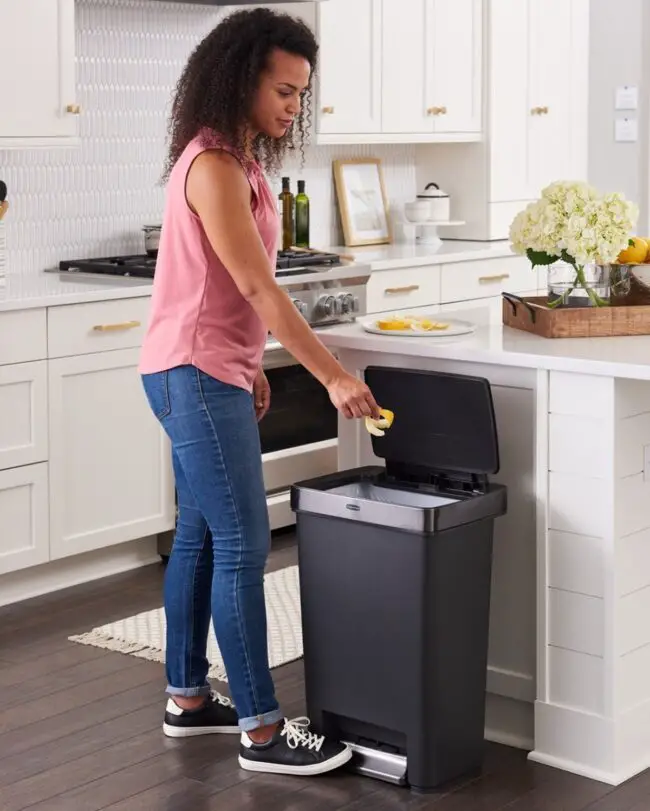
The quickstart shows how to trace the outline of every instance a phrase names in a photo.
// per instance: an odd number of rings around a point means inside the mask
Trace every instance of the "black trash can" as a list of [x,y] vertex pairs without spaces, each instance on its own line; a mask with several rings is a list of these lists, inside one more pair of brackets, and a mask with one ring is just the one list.
[[483,758],[488,635],[494,518],[506,512],[506,488],[487,479],[499,469],[498,441],[490,383],[479,377],[369,366],[365,377],[379,404],[395,412],[395,421],[384,437],[372,437],[373,450],[387,465],[346,471],[294,485],[291,502],[297,520],[307,708],[314,730],[352,744],[355,754],[351,766],[362,773],[425,792],[481,767]]

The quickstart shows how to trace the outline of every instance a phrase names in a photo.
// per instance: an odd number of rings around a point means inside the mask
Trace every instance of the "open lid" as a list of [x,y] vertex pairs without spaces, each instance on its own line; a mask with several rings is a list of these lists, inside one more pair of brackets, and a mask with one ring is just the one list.
[[498,472],[500,464],[496,423],[490,383],[487,379],[457,374],[371,366],[366,369],[365,379],[379,405],[394,412],[394,421],[383,437],[371,437],[374,455],[386,460],[387,467],[405,472],[418,470],[436,473],[484,477],[489,474]]

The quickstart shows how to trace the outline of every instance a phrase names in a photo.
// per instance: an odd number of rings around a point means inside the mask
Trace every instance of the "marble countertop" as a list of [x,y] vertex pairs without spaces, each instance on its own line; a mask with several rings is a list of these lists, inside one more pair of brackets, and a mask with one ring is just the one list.
[[514,255],[508,240],[494,242],[446,241],[439,247],[407,243],[396,243],[389,245],[368,246],[355,248],[344,246],[331,246],[326,250],[353,257],[355,261],[370,264],[372,271],[438,264],[444,264],[467,261],[498,258]]
[[475,333],[456,337],[401,337],[388,334],[378,335],[365,332],[360,323],[332,327],[319,331],[319,336],[327,346],[387,354],[492,364],[504,366],[571,372],[650,381],[650,336],[613,337],[609,338],[547,339],[494,323],[487,308],[478,307],[454,312],[445,312],[444,318],[456,318],[477,324]]
[[78,275],[63,277],[57,273],[24,274],[8,272],[3,283],[0,283],[0,311],[21,310],[69,304],[146,296],[151,296],[152,282],[148,280],[128,278],[104,278],[96,276],[89,278]]

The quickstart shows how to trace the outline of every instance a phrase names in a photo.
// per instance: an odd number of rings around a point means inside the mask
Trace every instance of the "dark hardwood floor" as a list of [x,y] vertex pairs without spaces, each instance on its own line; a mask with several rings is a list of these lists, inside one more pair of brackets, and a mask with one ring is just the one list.
[[[644,811],[650,808],[650,771],[616,789],[529,762],[521,751],[490,744],[482,774],[425,797],[414,796],[409,791],[343,772],[313,779],[255,775],[241,771],[237,763],[238,738],[216,736],[178,741],[166,739],[161,732],[164,680],[161,665],[67,641],[68,635],[160,605],[163,566],[154,566],[0,609],[0,811],[208,811],[333,811],[340,808],[349,811],[498,811]],[[305,714],[301,661],[274,670],[279,697],[287,716]],[[268,568],[280,568],[296,561],[295,545],[291,535],[275,539]]]

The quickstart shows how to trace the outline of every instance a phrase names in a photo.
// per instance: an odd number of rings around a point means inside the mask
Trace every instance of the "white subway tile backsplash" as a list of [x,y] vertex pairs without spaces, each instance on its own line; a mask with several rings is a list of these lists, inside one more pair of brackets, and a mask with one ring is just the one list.
[[[0,176],[9,184],[12,210],[6,219],[7,264],[11,269],[33,274],[63,259],[143,251],[141,225],[160,222],[165,192],[159,183],[165,155],[167,118],[174,85],[193,47],[226,13],[213,7],[134,0],[77,0],[77,103],[81,104],[80,146],[48,149],[0,150]],[[398,206],[415,195],[415,147],[411,145],[383,145],[379,146],[308,147],[304,170],[295,157],[283,169],[292,179],[305,178],[312,207],[312,245],[319,247],[341,242],[333,189],[331,161],[339,157],[377,156],[382,159],[390,204]]]

